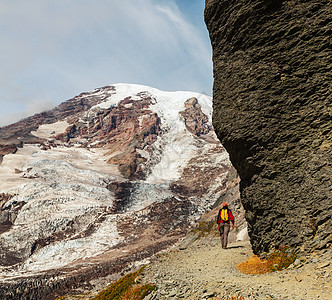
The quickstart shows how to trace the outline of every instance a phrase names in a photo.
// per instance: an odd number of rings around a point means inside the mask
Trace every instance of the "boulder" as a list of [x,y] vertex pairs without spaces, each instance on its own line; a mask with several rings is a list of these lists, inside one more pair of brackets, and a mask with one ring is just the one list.
[[332,80],[331,65],[331,1],[276,1],[258,0],[252,1],[206,0],[205,18],[213,49],[214,78],[213,99],[213,125],[220,140],[230,155],[231,161],[238,171],[241,178],[240,188],[253,250],[256,254],[283,243],[309,251],[329,247],[331,240],[331,162],[332,134],[330,84]]

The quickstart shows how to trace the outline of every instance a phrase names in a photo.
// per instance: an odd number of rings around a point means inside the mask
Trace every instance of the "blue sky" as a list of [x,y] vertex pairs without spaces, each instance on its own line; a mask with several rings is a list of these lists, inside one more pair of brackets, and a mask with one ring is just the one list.
[[1,0],[0,5],[0,126],[7,125],[27,116],[50,108],[82,92],[113,83],[134,83],[147,85],[167,91],[184,90],[196,91],[211,95],[212,91],[212,74],[211,47],[203,18],[204,0],[58,0]]

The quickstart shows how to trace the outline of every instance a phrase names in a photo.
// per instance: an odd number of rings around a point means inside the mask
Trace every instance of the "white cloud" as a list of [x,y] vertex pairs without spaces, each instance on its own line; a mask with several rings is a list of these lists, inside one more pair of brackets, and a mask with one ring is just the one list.
[[205,42],[196,27],[185,19],[183,15],[179,10],[177,6],[173,3],[174,4],[168,6],[164,6],[158,5],[157,8],[160,12],[164,13],[168,20],[168,24],[172,24],[175,30],[179,33],[177,38],[184,39],[183,44],[184,48],[189,51],[190,54],[197,59],[201,60],[208,66],[212,65],[211,64],[210,49]]
[[[188,90],[211,93],[212,69],[210,47],[206,31],[202,24],[198,25],[185,17],[178,8],[175,1],[153,0],[70,0],[32,0],[28,1],[18,0],[1,0],[0,7],[0,66],[0,105],[7,102],[25,104],[15,108],[17,112],[27,113],[27,104],[38,99],[45,99],[55,105],[83,91],[108,84],[120,82],[139,83],[167,90]],[[3,120],[4,110],[0,109],[0,119]],[[18,120],[13,118],[10,122]]]

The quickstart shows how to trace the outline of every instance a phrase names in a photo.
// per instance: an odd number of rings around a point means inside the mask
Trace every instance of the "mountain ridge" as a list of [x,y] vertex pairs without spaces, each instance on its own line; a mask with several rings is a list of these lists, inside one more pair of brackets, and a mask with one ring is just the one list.
[[[30,297],[37,300],[43,292],[51,299],[53,294],[69,285],[79,286],[96,278],[120,273],[148,259],[155,253],[168,248],[185,235],[189,226],[216,203],[227,191],[227,183],[234,177],[227,153],[214,134],[211,124],[211,98],[197,93],[185,92],[164,92],[144,86],[117,84],[81,94],[51,111],[36,115],[0,130],[0,144],[13,145],[18,149],[4,155],[0,167],[0,192],[5,197],[0,208],[0,224],[3,229],[0,235],[0,247],[3,251],[0,257],[0,280],[3,300],[13,293],[18,297]],[[237,194],[227,196],[240,214],[243,210]],[[245,230],[246,225],[243,217],[239,227]]]

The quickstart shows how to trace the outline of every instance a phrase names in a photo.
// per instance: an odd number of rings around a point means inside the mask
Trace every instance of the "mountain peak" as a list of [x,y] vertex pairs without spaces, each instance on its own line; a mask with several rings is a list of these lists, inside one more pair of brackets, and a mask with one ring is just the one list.
[[[0,276],[15,283],[21,278],[20,285],[29,286],[33,280],[28,279],[58,272],[64,276],[66,282],[72,282],[78,271],[87,281],[96,275],[94,270],[98,264],[101,276],[115,272],[102,266],[115,262],[121,269],[127,268],[132,260],[138,261],[172,245],[184,235],[189,225],[211,208],[227,194],[227,186],[235,177],[227,153],[216,137],[211,123],[212,105],[211,98],[205,95],[189,92],[165,92],[145,86],[121,84],[115,84],[83,93],[61,104],[52,110],[34,116],[0,129],[0,142],[3,158],[0,167],[0,192],[4,197],[0,207],[0,248],[4,254],[0,259]],[[240,229],[246,228],[237,192],[229,203],[242,216],[239,220]]]

